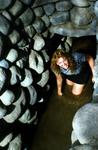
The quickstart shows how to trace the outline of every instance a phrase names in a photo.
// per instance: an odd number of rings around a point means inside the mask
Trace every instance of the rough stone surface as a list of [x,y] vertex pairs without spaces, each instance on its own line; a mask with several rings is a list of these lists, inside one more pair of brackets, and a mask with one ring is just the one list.
[[35,35],[33,39],[34,39],[34,49],[38,51],[39,51],[45,46],[45,42],[43,38],[41,37],[43,36]]
[[72,37],[74,36],[77,37],[89,35],[96,35],[96,30],[92,30],[95,28],[92,28],[96,26],[93,24],[93,23],[86,26],[82,28],[81,26],[81,28],[77,27],[70,22],[65,23],[67,24],[63,24],[55,26],[51,26],[50,28],[50,32],[56,33],[62,35],[67,36],[65,35]]
[[20,18],[24,26],[27,26],[31,24],[34,19],[34,15],[33,11],[29,8],[18,18]]
[[48,14],[48,16],[53,14],[55,10],[55,5],[53,4],[48,4],[43,7],[46,14],[47,16]]
[[45,13],[44,14],[44,9],[41,7],[36,7],[38,8],[33,8],[34,12],[36,16],[36,17],[40,17],[44,15]]
[[9,9],[9,12],[14,16],[18,16],[22,13],[24,5],[19,1],[16,1],[13,6]]
[[80,0],[82,1],[76,0],[71,0],[72,4],[76,5],[74,6],[84,7],[89,6],[89,1],[87,0]]
[[68,21],[69,21],[69,12],[62,12],[64,13],[60,12],[55,12],[54,14],[50,16],[50,21],[52,24],[53,25],[57,25],[62,24]]
[[91,23],[91,22],[93,18],[93,16],[92,18],[93,14],[91,14],[91,10],[88,8],[83,8],[79,7],[81,8],[77,7],[74,7],[71,11],[71,20],[74,24],[82,26],[82,25],[86,25],[90,23]]
[[12,0],[0,0],[0,9],[6,9],[9,5],[10,7],[10,5],[12,2]]
[[84,144],[85,145],[73,146],[75,147],[68,149],[71,150],[97,150],[98,148],[97,146],[93,146]]
[[60,1],[62,2],[57,2],[56,5],[56,10],[59,11],[67,11],[71,9],[72,7],[72,3],[69,1]]
[[10,29],[10,24],[8,20],[3,16],[0,14],[0,32],[4,34],[5,35],[7,35],[9,33]]
[[98,142],[98,122],[97,124],[98,120],[98,114],[97,116],[98,110],[98,104],[90,103],[89,103],[85,105],[80,108],[76,113],[73,119],[72,126],[73,124],[73,128],[77,138],[81,144],[87,144],[98,145],[97,140]]

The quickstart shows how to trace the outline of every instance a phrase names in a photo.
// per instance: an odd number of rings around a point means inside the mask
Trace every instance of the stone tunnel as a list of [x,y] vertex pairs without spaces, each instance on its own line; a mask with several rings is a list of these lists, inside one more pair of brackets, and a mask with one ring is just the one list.
[[31,131],[34,132],[47,103],[53,87],[52,74],[50,68],[50,62],[52,53],[59,47],[67,48],[69,50],[71,46],[74,49],[80,50],[81,49],[90,54],[94,56],[95,60],[94,81],[94,91],[92,97],[93,100],[96,101],[98,97],[98,49],[97,51],[98,31],[97,19],[98,17],[98,1],[94,0],[41,0],[0,0],[0,149],[7,150],[31,150],[26,148],[29,142],[26,137]]

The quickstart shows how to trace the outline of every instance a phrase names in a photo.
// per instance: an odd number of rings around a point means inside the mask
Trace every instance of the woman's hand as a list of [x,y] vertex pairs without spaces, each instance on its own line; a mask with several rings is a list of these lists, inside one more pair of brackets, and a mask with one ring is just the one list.
[[64,94],[62,92],[58,92],[58,96],[62,96]]
[[[95,65],[95,61],[93,57],[88,55],[87,60],[91,69],[92,73],[92,76],[93,76],[93,72]],[[92,81],[93,81],[93,77],[92,77]]]

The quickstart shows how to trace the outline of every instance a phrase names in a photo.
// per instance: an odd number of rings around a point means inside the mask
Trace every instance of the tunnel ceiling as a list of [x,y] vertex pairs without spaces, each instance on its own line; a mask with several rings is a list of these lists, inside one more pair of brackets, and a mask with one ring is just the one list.
[[[21,1],[16,0],[12,1],[12,0],[3,0],[5,1],[0,1],[0,23],[1,21],[0,28],[0,32],[4,34],[5,35],[9,35],[10,32],[11,34],[12,29],[16,28],[21,32],[23,30],[32,37],[33,37],[34,33],[34,32],[41,33],[49,35],[48,33],[52,34],[56,33],[65,36],[69,36],[71,37],[76,36],[76,37],[88,35],[95,35],[96,33],[96,13],[94,7],[95,9],[95,0],[91,1],[83,0],[85,1],[71,0],[64,0],[66,1],[60,0],[34,0],[36,1],[28,0],[19,0]],[[19,37],[17,31],[14,31],[15,37],[17,33],[17,40]],[[97,4],[96,7],[97,9]]]
[[[33,7],[38,7],[40,6],[44,8],[46,15],[48,14],[49,19],[51,24],[48,29],[49,29],[49,32],[54,33],[55,33],[66,36],[74,36],[76,37],[88,35],[95,35],[96,33],[96,16],[94,11],[95,5],[96,0],[89,0],[91,1],[86,0],[82,1],[74,0],[67,1],[69,0],[62,1],[64,0],[35,0],[33,4]],[[52,12],[49,14],[47,13]]]

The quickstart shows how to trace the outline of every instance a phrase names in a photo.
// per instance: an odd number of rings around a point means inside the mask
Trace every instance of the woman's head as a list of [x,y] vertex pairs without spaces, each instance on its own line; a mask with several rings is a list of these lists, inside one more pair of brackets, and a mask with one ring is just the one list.
[[58,58],[56,64],[60,67],[65,68],[63,69],[68,69],[69,65],[68,60],[64,57],[60,56],[62,57]]
[[76,65],[74,60],[70,54],[60,49],[57,49],[53,54],[51,61],[51,68],[54,73],[59,74],[60,72],[60,67],[65,68],[63,69],[68,69],[69,68],[72,72],[74,70]]

